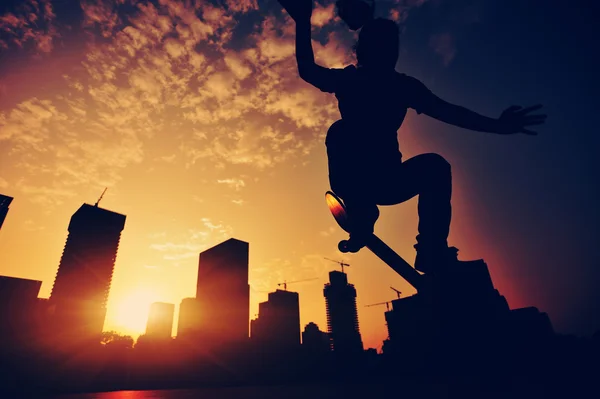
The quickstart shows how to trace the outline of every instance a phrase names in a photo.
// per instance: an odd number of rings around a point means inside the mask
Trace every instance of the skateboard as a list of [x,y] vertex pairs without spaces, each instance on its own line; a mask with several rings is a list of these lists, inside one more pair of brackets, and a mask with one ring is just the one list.
[[[391,268],[402,277],[418,291],[423,285],[424,277],[420,274],[400,256],[374,234],[371,234],[365,246]],[[327,204],[334,218],[338,224],[345,232],[350,233],[351,220],[345,207],[342,200],[336,194],[331,191],[327,191],[325,195]],[[348,252],[347,245],[348,240],[341,240],[338,245],[338,249],[344,253]]]

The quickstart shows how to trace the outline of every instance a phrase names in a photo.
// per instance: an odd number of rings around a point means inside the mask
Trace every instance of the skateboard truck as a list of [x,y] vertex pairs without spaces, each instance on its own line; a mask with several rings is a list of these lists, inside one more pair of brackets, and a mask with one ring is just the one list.
[[[422,287],[424,278],[409,264],[401,257],[373,233],[367,238],[365,246],[402,277],[418,291]],[[340,227],[345,231],[349,233],[351,223],[346,209],[341,199],[331,191],[326,191],[326,202],[334,218]],[[347,240],[342,240],[338,245],[338,249],[342,252],[349,252],[346,248]]]

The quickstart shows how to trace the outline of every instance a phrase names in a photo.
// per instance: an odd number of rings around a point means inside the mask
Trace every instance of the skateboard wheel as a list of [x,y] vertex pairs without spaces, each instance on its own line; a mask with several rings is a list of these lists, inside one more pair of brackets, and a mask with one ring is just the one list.
[[349,252],[347,244],[348,244],[348,242],[347,240],[343,240],[338,243],[338,248],[340,252],[345,253]]

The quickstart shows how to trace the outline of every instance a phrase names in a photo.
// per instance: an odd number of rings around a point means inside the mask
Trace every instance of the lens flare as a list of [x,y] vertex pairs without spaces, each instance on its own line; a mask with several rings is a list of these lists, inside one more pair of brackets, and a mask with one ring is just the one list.
[[119,330],[125,333],[135,335],[144,334],[151,304],[159,299],[156,294],[149,289],[145,288],[140,288],[134,290],[124,297],[117,300],[115,306],[116,310],[115,321],[119,326]]

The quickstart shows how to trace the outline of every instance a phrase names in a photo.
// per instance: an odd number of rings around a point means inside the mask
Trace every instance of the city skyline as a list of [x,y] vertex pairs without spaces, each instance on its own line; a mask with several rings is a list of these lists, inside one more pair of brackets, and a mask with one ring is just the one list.
[[[164,302],[152,301],[147,304],[147,312],[144,304],[137,303],[136,306],[130,309],[138,312],[138,317],[140,321],[144,316],[144,327],[136,330],[126,328],[118,329],[120,328],[115,329],[113,325],[106,325],[106,319],[105,321],[103,331],[116,331],[125,335],[131,335],[135,340],[138,336],[147,335],[148,324],[150,320],[152,312],[152,306]],[[380,315],[383,323],[379,323],[379,327],[383,326],[382,330],[385,334],[379,342],[372,340],[365,343],[364,348],[365,350],[372,347],[380,351],[384,348],[386,339],[389,339],[387,328],[387,312],[371,312],[368,313]],[[249,244],[232,237],[225,239],[206,249],[198,254],[199,260],[197,264],[198,270],[200,270],[201,257],[202,253],[209,252],[215,248],[221,247],[228,242],[238,243],[246,245]],[[179,325],[180,305],[176,306],[173,306],[173,311],[174,315],[171,324],[171,333],[170,337],[174,338],[178,336]],[[331,270],[330,263],[325,262],[324,266],[329,267],[327,272],[329,276],[330,282],[324,282],[326,291],[332,280],[332,275],[339,280],[338,275],[342,275],[347,276],[346,273],[335,270]],[[78,212],[80,212],[85,209],[93,209],[97,208],[100,211],[119,216],[125,216],[109,210],[98,208],[98,201],[95,205],[83,204],[80,208]],[[315,324],[315,321],[305,318],[302,319],[307,321],[300,324],[300,328],[297,332],[300,337],[302,329],[311,324]],[[268,299],[272,295],[281,292],[289,292],[287,291],[281,291],[275,288],[273,290],[268,292]],[[248,314],[248,327],[250,332],[251,328],[250,323],[254,320],[251,316],[252,312]],[[200,274],[198,274],[196,288],[196,294],[198,296],[200,280]],[[194,298],[182,298],[182,303],[188,300],[194,300],[194,302],[199,302],[195,296]],[[412,287],[402,279],[399,279],[408,287],[407,291],[411,291]],[[327,314],[327,302],[326,299],[323,303],[323,309]],[[274,285],[278,286],[288,284],[284,281]],[[252,287],[248,286],[250,295],[254,291]],[[393,299],[388,295],[389,301],[383,303],[392,303]],[[321,258],[327,261],[332,261],[332,259],[325,257]],[[18,279],[23,279],[19,276],[8,276],[8,278],[14,277]],[[345,255],[338,252],[336,253],[339,257],[343,257]],[[50,298],[45,298],[40,294],[39,299],[52,299]],[[354,284],[349,284],[352,290],[354,290]],[[151,296],[147,296],[145,300],[150,301]],[[358,312],[358,308],[355,303],[355,312]],[[264,305],[265,303],[261,302],[256,305]],[[306,279],[307,280],[318,280],[314,278]],[[254,314],[259,315],[259,310]],[[267,292],[264,291],[260,293],[266,294]],[[292,292],[297,296],[298,296],[298,293]],[[334,344],[332,338],[332,349]],[[346,266],[350,266],[347,264],[342,262]],[[303,282],[306,280],[301,280],[298,282]],[[193,315],[197,317],[197,312]],[[40,285],[44,283],[41,280]],[[77,211],[74,216],[75,217],[77,215]],[[164,304],[168,306],[172,304]],[[359,334],[359,341],[360,339],[360,332]],[[322,289],[320,293],[323,293]],[[198,321],[194,322],[198,324]],[[322,323],[325,325],[328,323]],[[329,334],[331,334],[330,330]]]
[[[98,207],[104,193],[95,205],[83,204],[72,217],[69,225],[67,241],[53,285],[53,290],[48,298],[38,297],[40,299],[49,299],[51,304],[56,305],[57,301],[83,302],[81,298],[91,296],[85,302],[99,301],[98,305],[105,306],[107,299],[110,295],[110,284],[106,285],[102,282],[88,281],[89,277],[98,278],[97,273],[102,270],[93,271],[98,268],[110,267],[110,273],[106,278],[111,279],[114,267],[114,263],[103,265],[103,260],[106,256],[93,259],[89,256],[102,255],[103,247],[94,248],[90,246],[93,241],[87,242],[91,237],[96,241],[106,235],[116,234],[115,252],[124,227],[126,216]],[[190,329],[190,323],[198,330],[194,333],[207,329],[203,322],[207,318],[213,319],[220,312],[219,308],[213,309],[199,316],[202,301],[197,298],[206,296],[205,287],[214,287],[215,292],[209,295],[221,294],[222,287],[226,287],[237,284],[234,280],[239,280],[232,269],[231,261],[248,265],[249,243],[231,237],[199,253],[198,272],[195,298],[183,298],[179,306],[170,303],[154,302],[148,304],[148,313],[143,331],[117,331],[126,334],[131,334],[136,338],[141,335],[166,337],[165,324],[166,318],[170,320],[169,337],[177,337],[183,329]],[[302,330],[300,322],[299,301],[298,293],[287,290],[287,284],[316,280],[317,277],[305,280],[277,283],[278,286],[284,285],[284,290],[276,289],[268,294],[268,301],[259,303],[259,309],[264,305],[272,304],[272,310],[264,311],[262,332],[257,333],[260,340],[261,334],[268,342],[278,335],[277,331],[267,332],[266,328],[275,323],[278,317],[286,317],[288,312],[283,309],[290,306],[288,295],[290,294],[298,307],[296,315],[291,317],[298,319],[297,332],[293,323],[284,327],[284,342],[290,343],[289,337],[296,335],[299,344]],[[58,324],[78,332],[82,327],[89,328],[90,320],[94,319],[94,315],[82,314],[80,310],[75,315],[79,322],[74,324],[64,325],[68,320]],[[197,303],[197,309],[187,311],[193,321],[189,321],[182,326],[179,316],[182,306],[186,303],[189,310],[190,302]],[[105,308],[99,317],[102,319],[103,331],[114,331],[105,325]],[[30,281],[18,277],[0,276],[8,281]],[[83,290],[81,295],[76,292],[87,285],[91,284],[91,293]],[[52,296],[57,282],[61,297]],[[251,335],[251,322],[256,320],[252,319],[248,313],[249,338]],[[338,271],[331,271],[328,276],[342,274],[346,274]],[[119,258],[116,251],[112,257],[112,262]],[[356,299],[353,300],[354,312],[356,317]],[[314,325],[314,321],[308,321],[304,326]],[[79,288],[72,286],[76,279]],[[241,244],[242,254],[236,254],[239,250]],[[248,286],[248,299],[250,296],[250,287]],[[179,337],[185,337],[187,330]],[[38,292],[42,284],[39,280]],[[327,308],[327,300],[322,304]],[[326,290],[330,283],[325,283]],[[228,304],[223,309],[232,307]],[[82,272],[91,274],[83,276]],[[75,324],[83,325],[75,328]],[[100,219],[100,213],[105,216]],[[201,260],[204,253],[204,262]],[[260,316],[260,311],[255,315]],[[178,318],[173,318],[176,313]],[[323,258],[329,261],[333,259]],[[89,258],[87,262],[83,260]],[[281,306],[285,307],[277,310]],[[341,263],[346,266],[349,264]]]
[[[320,280],[293,287],[300,294],[301,326],[313,320],[322,330],[326,324],[321,285],[333,265],[323,257],[349,262],[348,276],[360,294],[357,305],[365,347],[378,347],[387,335],[383,310],[363,306],[393,299],[389,284],[410,296],[413,290],[368,251],[343,256],[336,251],[337,242],[346,237],[332,219],[322,198],[328,187],[324,136],[329,125],[339,117],[334,97],[312,88],[300,80],[294,58],[293,24],[276,1],[201,1],[121,2],[113,7],[37,0],[25,3],[10,1],[0,4],[0,192],[15,198],[0,232],[0,274],[43,281],[39,296],[49,297],[71,216],[83,202],[93,204],[108,186],[101,206],[127,215],[108,302],[105,328],[135,335],[144,331],[151,302],[177,303],[195,295],[198,253],[232,236],[250,243],[250,315],[279,283],[316,277]],[[513,308],[535,305],[549,314],[557,331],[588,335],[599,329],[600,317],[596,311],[600,257],[594,249],[600,226],[595,126],[596,97],[591,91],[596,69],[592,15],[582,7],[556,7],[540,1],[401,1],[382,2],[377,15],[394,18],[403,30],[398,71],[417,77],[442,98],[495,117],[508,105],[542,103],[549,119],[536,137],[496,137],[461,131],[410,111],[398,135],[404,157],[429,152],[441,153],[452,165],[454,192],[450,245],[458,247],[460,260],[485,259],[495,284]],[[354,34],[336,17],[332,0],[315,2],[313,28],[316,60],[326,67],[342,67],[354,63]],[[417,222],[415,201],[383,208],[376,234],[412,265]]]

